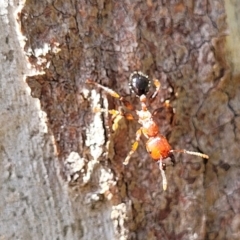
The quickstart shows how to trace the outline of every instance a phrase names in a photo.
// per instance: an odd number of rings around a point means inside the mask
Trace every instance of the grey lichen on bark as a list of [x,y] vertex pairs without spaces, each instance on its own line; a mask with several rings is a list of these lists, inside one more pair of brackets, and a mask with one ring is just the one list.
[[40,108],[39,99],[33,99],[30,95],[30,89],[24,80],[26,75],[33,74],[27,67],[27,62],[25,58],[20,44],[23,38],[22,34],[18,30],[18,26],[16,13],[19,11],[17,2],[5,0],[0,2],[0,37],[1,41],[0,52],[0,76],[0,105],[1,113],[0,120],[1,124],[0,135],[0,193],[1,197],[0,202],[0,239],[78,239],[83,235],[83,231],[80,218],[75,216],[68,193],[68,187],[59,175],[60,167],[56,157],[51,134],[49,134],[46,124],[46,115]]

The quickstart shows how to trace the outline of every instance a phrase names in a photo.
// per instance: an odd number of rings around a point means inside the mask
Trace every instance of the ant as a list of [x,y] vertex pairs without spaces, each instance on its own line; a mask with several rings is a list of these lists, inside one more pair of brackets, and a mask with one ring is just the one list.
[[[128,154],[123,163],[124,165],[128,164],[131,157],[137,148],[142,134],[148,139],[146,143],[146,149],[152,158],[154,160],[158,163],[162,178],[163,190],[165,191],[167,188],[167,181],[165,173],[166,168],[166,164],[164,162],[165,159],[170,158],[173,164],[175,163],[173,153],[175,152],[180,153],[184,153],[201,157],[207,159],[210,157],[205,154],[198,152],[194,152],[183,149],[176,150],[172,148],[167,140],[160,132],[159,128],[153,118],[153,114],[149,111],[147,107],[147,103],[151,104],[158,94],[159,93],[161,84],[157,79],[153,79],[153,83],[155,86],[155,92],[150,96],[148,96],[149,88],[150,90],[151,81],[148,76],[139,71],[134,71],[130,76],[129,81],[129,85],[131,89],[139,98],[141,106],[141,110],[137,110],[135,111],[138,117],[138,122],[141,126],[136,133],[136,138],[129,153]],[[85,83],[92,84],[101,89],[113,97],[119,99],[127,109],[131,111],[135,110],[132,104],[126,100],[123,97],[113,90],[89,79],[87,79]],[[122,111],[114,110],[98,109],[95,111],[107,112],[114,116],[121,115],[125,117],[129,120],[135,119],[131,113],[126,113]]]

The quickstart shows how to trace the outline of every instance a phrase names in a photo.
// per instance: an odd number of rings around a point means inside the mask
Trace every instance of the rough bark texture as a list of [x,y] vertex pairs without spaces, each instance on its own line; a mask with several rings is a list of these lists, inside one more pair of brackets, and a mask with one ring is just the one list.
[[0,104],[1,113],[0,120],[1,125],[0,132],[0,190],[1,194],[0,203],[0,239],[79,239],[83,234],[83,229],[81,226],[81,217],[76,215],[68,195],[68,187],[66,183],[62,181],[59,172],[59,165],[54,152],[54,148],[52,138],[47,129],[46,124],[46,114],[41,111],[38,99],[33,99],[30,95],[30,89],[24,81],[24,75],[32,73],[26,66],[26,61],[20,43],[22,36],[17,36],[17,30],[15,10],[17,10],[17,1],[12,5],[5,1],[1,1],[0,6],[0,36],[1,40],[0,51],[0,77],[0,95],[1,99]]
[[[238,239],[240,232],[240,171],[238,162],[240,157],[239,143],[240,133],[240,82],[238,78],[239,20],[233,17],[237,15],[240,4],[235,1],[225,3],[221,0],[199,1],[82,1],[37,1],[27,0],[14,14],[18,1],[14,2],[13,6],[1,2],[1,110],[1,164],[0,239],[189,239]],[[159,169],[146,153],[144,137],[127,167],[121,164],[131,147],[131,143],[139,126],[122,118],[112,122],[107,114],[93,113],[92,108],[99,106],[106,108],[117,108],[120,102],[107,96],[97,89],[85,85],[85,79],[90,78],[112,88],[128,98],[138,107],[138,99],[131,98],[128,86],[128,77],[133,70],[140,70],[161,81],[162,89],[151,109],[159,109],[168,98],[174,111],[159,113],[158,122],[173,147],[203,152],[211,156],[207,163],[196,157],[185,155],[176,155],[177,165],[167,167],[168,190],[163,193]],[[117,129],[112,132],[112,123]],[[15,24],[20,28],[18,35]],[[25,75],[27,84],[23,81]],[[28,85],[31,89],[30,97]]]

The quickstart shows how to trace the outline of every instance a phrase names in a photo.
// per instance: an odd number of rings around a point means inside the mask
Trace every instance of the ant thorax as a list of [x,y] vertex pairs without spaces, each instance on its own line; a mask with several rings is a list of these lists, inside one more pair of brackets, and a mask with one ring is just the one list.
[[159,132],[159,128],[157,124],[155,122],[152,117],[152,114],[148,111],[144,111],[140,110],[142,111],[136,111],[137,114],[139,119],[138,120],[139,124],[143,125],[142,126],[142,132],[146,138],[152,137],[156,136]]
[[148,119],[149,119],[153,116],[152,115],[149,111],[145,111],[139,110],[141,111],[136,110],[137,115],[138,115],[140,125],[141,124]]

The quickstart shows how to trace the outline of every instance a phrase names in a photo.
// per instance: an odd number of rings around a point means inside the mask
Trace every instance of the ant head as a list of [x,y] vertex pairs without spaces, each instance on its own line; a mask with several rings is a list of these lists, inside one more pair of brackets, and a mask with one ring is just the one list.
[[135,71],[130,75],[129,82],[129,86],[134,93],[139,97],[142,95],[146,95],[148,93],[151,83],[151,82],[148,76],[139,71]]

